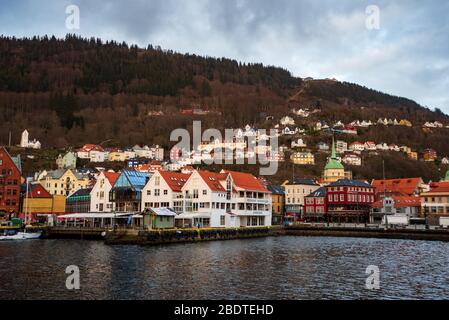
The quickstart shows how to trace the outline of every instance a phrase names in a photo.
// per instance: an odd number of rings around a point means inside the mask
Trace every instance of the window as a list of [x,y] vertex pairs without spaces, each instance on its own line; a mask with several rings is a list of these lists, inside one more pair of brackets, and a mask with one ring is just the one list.
[[168,190],[164,190],[164,195],[168,195]]
[[154,191],[154,195],[157,197],[160,196],[160,189],[155,189]]
[[199,194],[198,189],[194,189],[193,192],[193,197],[194,199],[198,199],[199,198]]
[[203,195],[207,195],[207,190],[203,190]]
[[151,190],[147,190],[147,195],[150,196],[151,196]]
[[220,225],[223,226],[225,225],[225,215],[221,215],[220,218]]

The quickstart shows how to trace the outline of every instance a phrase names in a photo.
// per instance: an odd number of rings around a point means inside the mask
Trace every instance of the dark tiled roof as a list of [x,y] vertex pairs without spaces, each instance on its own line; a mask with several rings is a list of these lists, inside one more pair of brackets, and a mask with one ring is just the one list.
[[268,185],[267,188],[272,194],[277,195],[284,195],[285,193],[285,191],[283,187],[278,185]]
[[319,185],[316,182],[311,179],[297,178],[295,178],[288,181],[287,185]]
[[326,188],[324,187],[322,187],[313,192],[309,195],[308,194],[307,198],[313,198],[318,197],[316,198],[325,197],[327,192],[326,193]]
[[69,198],[74,197],[85,196],[89,196],[92,190],[92,188],[89,188],[85,189],[80,189],[70,196],[69,197]]
[[345,179],[341,179],[337,181],[330,184],[329,187],[340,186],[350,186],[357,187],[372,188],[374,187],[364,181]]

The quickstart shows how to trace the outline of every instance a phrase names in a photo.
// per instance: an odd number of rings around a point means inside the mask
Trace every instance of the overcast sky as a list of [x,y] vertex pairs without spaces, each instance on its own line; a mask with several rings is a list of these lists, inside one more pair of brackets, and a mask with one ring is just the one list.
[[[68,32],[137,44],[145,48],[149,43],[180,52],[230,58],[247,62],[257,62],[284,67],[297,76],[320,78],[334,77],[339,80],[353,82],[389,93],[410,98],[425,106],[433,108],[439,107],[449,114],[449,1],[394,0],[244,0],[17,0],[0,0],[0,34],[20,37],[25,36],[52,34],[62,37]],[[70,30],[66,29],[66,6],[76,4],[80,10],[80,30]],[[375,16],[365,11],[369,5],[376,5],[380,10],[380,29],[367,29],[366,22]]]

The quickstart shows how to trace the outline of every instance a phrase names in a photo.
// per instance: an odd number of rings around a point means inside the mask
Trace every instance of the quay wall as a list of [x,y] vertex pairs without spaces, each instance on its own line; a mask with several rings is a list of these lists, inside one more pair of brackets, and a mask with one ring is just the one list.
[[259,227],[259,228],[253,228],[229,229],[197,229],[175,230],[147,231],[119,230],[106,232],[105,243],[111,245],[135,244],[140,245],[156,245],[182,243],[188,243],[210,241],[231,240],[236,239],[253,238],[275,236],[283,233],[280,228]]
[[449,242],[449,230],[423,230],[401,229],[382,229],[360,228],[348,228],[344,227],[338,228],[314,227],[306,226],[291,226],[284,229],[284,234],[291,236],[327,237],[347,237],[370,238],[397,239],[414,240],[441,241]]

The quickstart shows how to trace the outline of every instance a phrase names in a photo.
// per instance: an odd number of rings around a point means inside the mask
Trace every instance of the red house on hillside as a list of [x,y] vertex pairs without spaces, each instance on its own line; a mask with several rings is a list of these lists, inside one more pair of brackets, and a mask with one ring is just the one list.
[[20,201],[21,170],[20,156],[13,158],[4,147],[0,146],[0,220],[8,220],[12,217],[18,216]]

